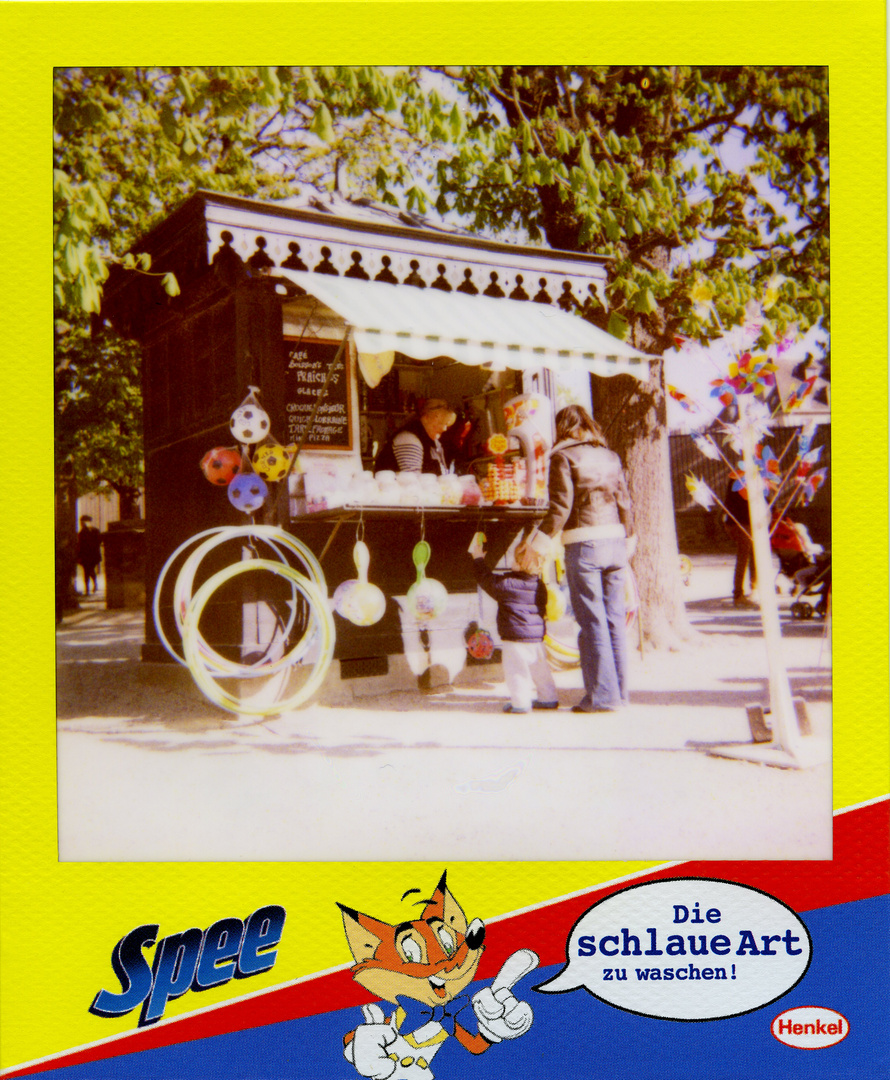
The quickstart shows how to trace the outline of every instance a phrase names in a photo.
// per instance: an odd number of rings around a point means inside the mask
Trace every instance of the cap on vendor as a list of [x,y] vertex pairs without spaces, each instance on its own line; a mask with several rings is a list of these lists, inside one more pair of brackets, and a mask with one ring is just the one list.
[[375,472],[415,472],[445,475],[454,461],[452,450],[442,442],[441,437],[456,421],[456,413],[446,400],[441,398],[430,398],[421,404],[415,414],[387,440],[375,461]]

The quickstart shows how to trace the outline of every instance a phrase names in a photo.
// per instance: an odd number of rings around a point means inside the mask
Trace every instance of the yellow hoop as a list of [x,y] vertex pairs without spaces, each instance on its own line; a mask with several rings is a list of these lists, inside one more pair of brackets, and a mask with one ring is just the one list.
[[[200,690],[214,703],[231,712],[261,715],[284,712],[305,702],[320,686],[329,669],[333,654],[335,634],[333,619],[328,609],[327,600],[315,583],[285,564],[269,560],[251,560],[233,564],[214,575],[200,587],[188,607],[183,623],[182,643],[187,665]],[[295,591],[303,595],[309,607],[310,621],[299,643],[279,660],[263,666],[227,664],[224,672],[209,660],[201,646],[203,640],[197,628],[205,605],[218,588],[238,575],[257,570],[265,570],[289,580]],[[287,667],[293,667],[306,653],[317,636],[319,640],[319,654],[314,663],[312,673],[306,683],[290,697],[278,702],[259,704],[247,702],[225,690],[215,682],[215,677],[255,678],[276,673]]]

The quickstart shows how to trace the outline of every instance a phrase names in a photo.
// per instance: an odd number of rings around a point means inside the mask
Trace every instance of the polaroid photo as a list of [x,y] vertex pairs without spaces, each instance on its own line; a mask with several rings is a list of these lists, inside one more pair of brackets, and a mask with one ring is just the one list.
[[[869,1],[797,5],[588,4],[10,4],[8,177],[22,243],[7,284],[14,354],[30,358],[54,319],[54,414],[37,360],[8,367],[22,431],[45,433],[55,459],[38,473],[7,470],[8,627],[10,691],[5,711],[1,1077],[144,1080],[178,1077],[553,1077],[873,1077],[887,1061],[877,1014],[888,984],[877,954],[887,929],[886,620],[886,560],[884,362],[874,354],[875,326],[885,325],[885,258],[884,9]],[[45,300],[44,112],[53,93],[54,312]],[[408,32],[419,56],[523,57],[536,41],[530,66],[403,65]],[[218,61],[290,52],[291,41],[313,66],[224,67]],[[208,66],[166,64],[170,42],[204,42]],[[753,65],[765,38],[783,43],[784,65]],[[687,65],[637,63],[650,42]],[[831,331],[845,362],[832,400]],[[576,52],[603,65],[563,65]]]

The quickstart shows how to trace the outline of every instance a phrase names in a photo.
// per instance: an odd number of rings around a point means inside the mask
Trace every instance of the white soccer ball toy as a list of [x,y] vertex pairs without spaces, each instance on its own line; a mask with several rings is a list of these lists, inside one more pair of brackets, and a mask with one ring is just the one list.
[[267,413],[258,404],[250,403],[238,407],[232,415],[230,423],[230,429],[235,439],[243,445],[247,445],[259,442],[268,435],[270,428],[270,421]]
[[230,421],[230,430],[237,441],[243,445],[248,445],[260,442],[267,437],[270,431],[270,423],[269,416],[259,404],[256,397],[258,387],[250,386],[248,395],[232,415]]

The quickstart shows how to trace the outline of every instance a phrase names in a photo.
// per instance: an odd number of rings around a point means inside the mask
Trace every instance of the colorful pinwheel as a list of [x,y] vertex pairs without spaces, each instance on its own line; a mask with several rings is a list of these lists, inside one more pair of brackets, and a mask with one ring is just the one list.
[[797,463],[796,475],[798,479],[805,477],[811,472],[813,467],[819,459],[821,455],[822,447],[817,447],[804,455],[798,456]]
[[691,412],[698,411],[698,406],[694,401],[681,391],[668,383],[667,388],[669,395],[681,405],[684,410]]
[[710,395],[718,397],[724,405],[729,405],[739,394],[752,394],[761,399],[765,398],[775,385],[775,372],[778,368],[764,356],[754,357],[746,351],[740,358],[729,365],[728,377],[712,381],[710,385],[714,388]]
[[759,444],[755,447],[754,458],[764,482],[771,488],[776,488],[781,478],[781,468],[780,463],[770,447]]
[[733,482],[732,487],[733,491],[741,493],[745,499],[747,496],[747,491],[744,473],[734,471],[730,471],[730,478]]
[[729,406],[735,401],[736,393],[735,388],[726,380],[722,378],[713,381],[709,384],[714,388],[709,395],[712,397],[717,397],[724,406]]
[[828,470],[824,468],[808,474],[801,484],[802,504],[807,505],[814,498],[817,491],[823,484]]
[[789,412],[802,406],[806,398],[812,391],[817,379],[815,376],[803,381],[797,381],[797,384],[789,395],[785,405],[785,411]]
[[687,489],[695,502],[709,511],[716,501],[714,494],[708,485],[702,480],[690,472],[685,479]]
[[753,393],[756,397],[764,398],[775,384],[775,377],[776,365],[771,363],[765,356],[754,357],[749,353],[744,353],[738,362],[730,365],[729,372],[730,377],[728,381],[733,386],[737,393]]
[[801,428],[798,440],[798,457],[804,457],[810,450],[816,430],[816,426],[815,421],[810,421]]
[[695,445],[701,454],[705,457],[711,460],[719,460],[721,455],[711,436],[700,434],[693,434],[692,438]]

